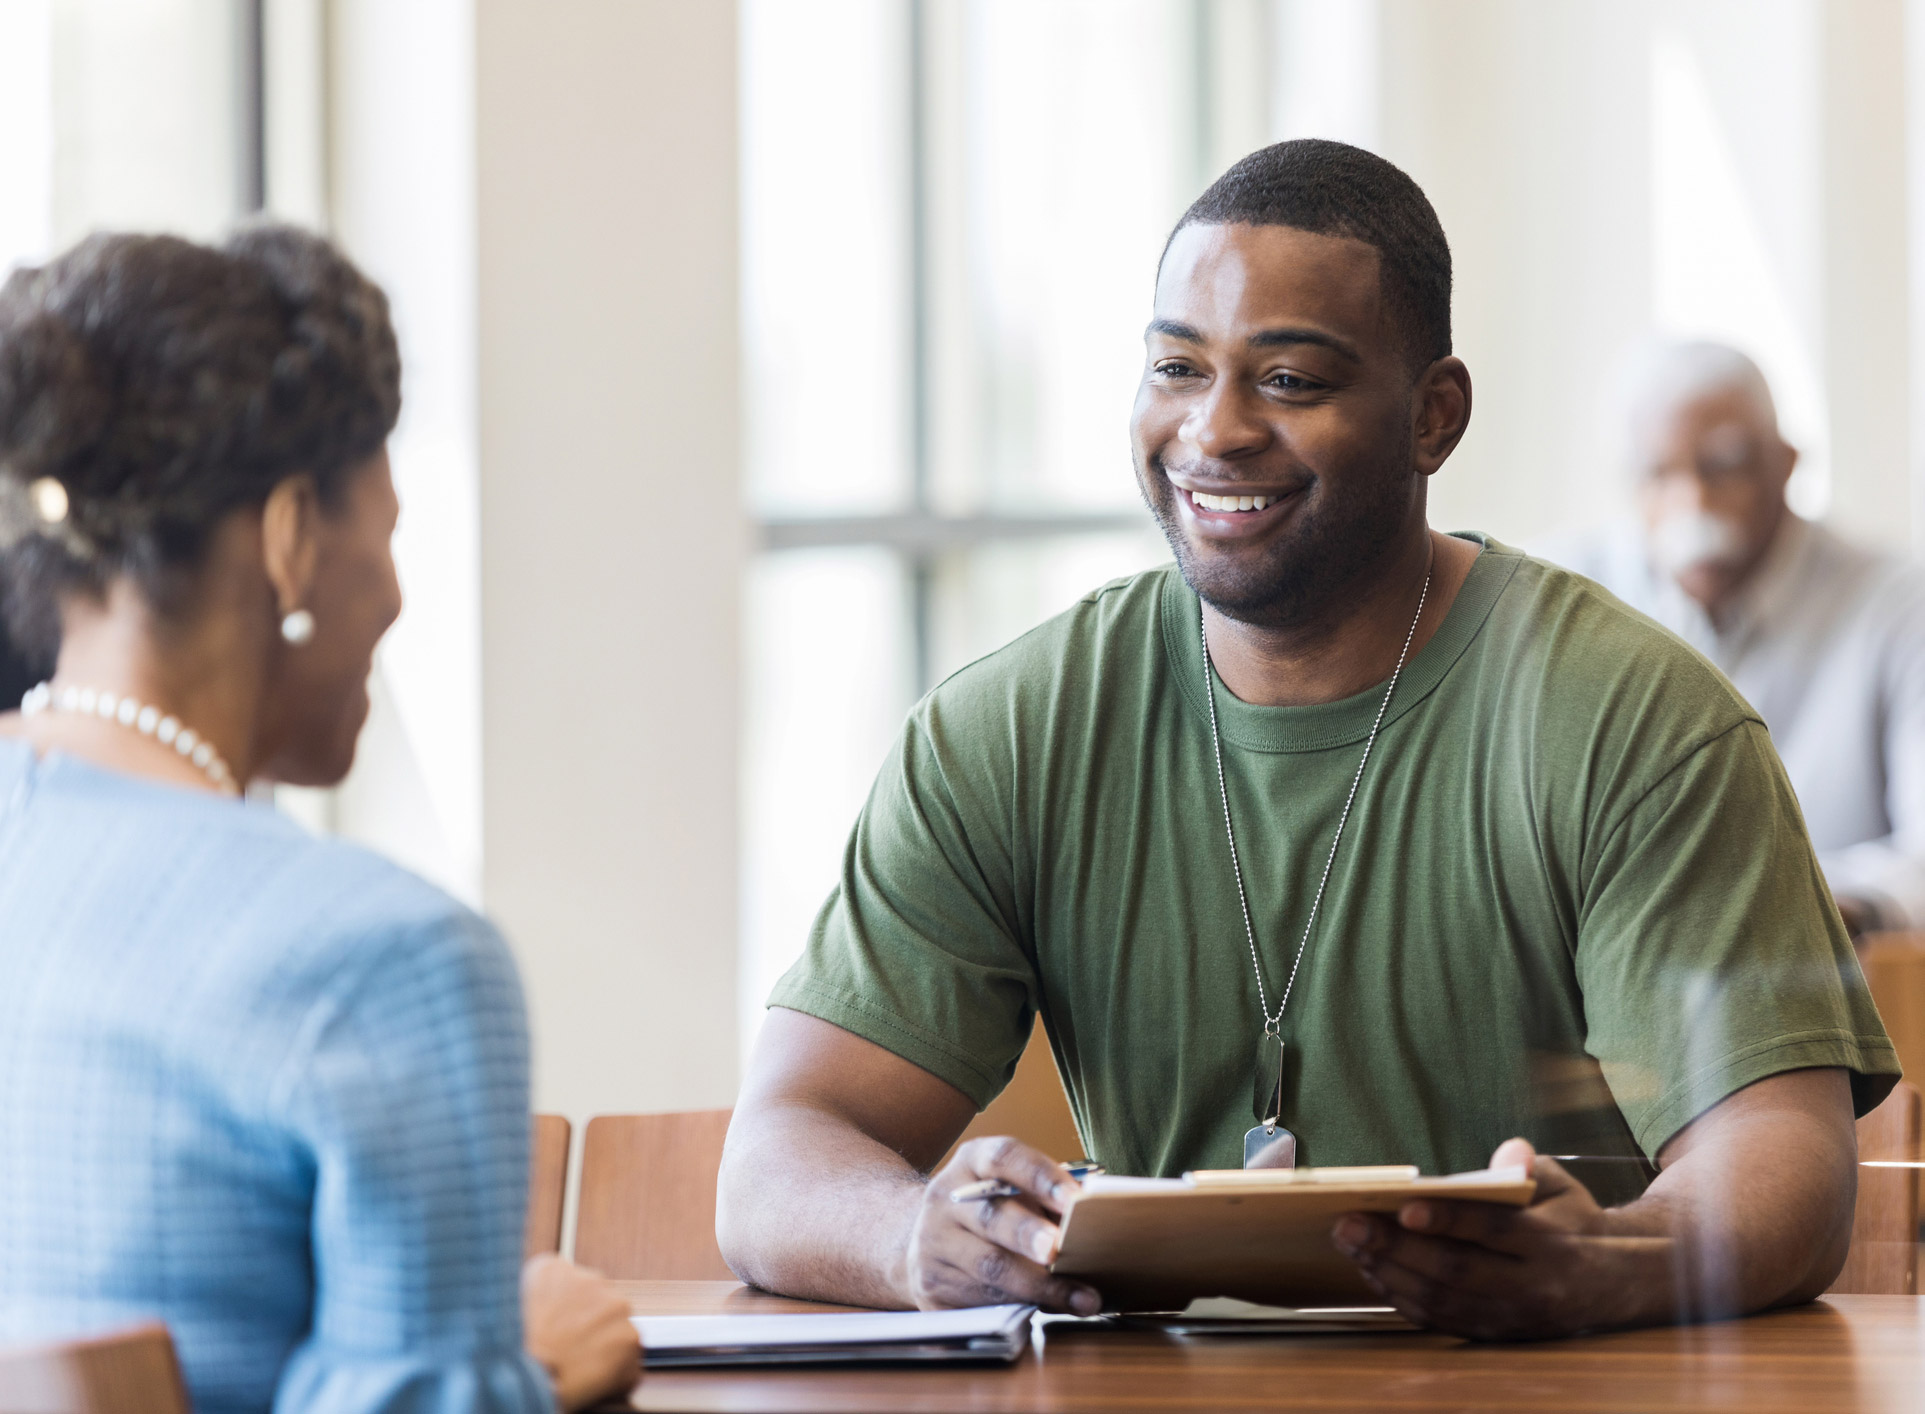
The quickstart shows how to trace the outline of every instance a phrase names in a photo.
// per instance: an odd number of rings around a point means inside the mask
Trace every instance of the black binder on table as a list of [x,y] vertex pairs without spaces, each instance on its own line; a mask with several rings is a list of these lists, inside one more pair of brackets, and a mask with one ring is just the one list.
[[649,1370],[735,1366],[862,1363],[1009,1363],[1019,1358],[1029,1343],[1031,1306],[1013,1304],[952,1310],[801,1314],[634,1317]]

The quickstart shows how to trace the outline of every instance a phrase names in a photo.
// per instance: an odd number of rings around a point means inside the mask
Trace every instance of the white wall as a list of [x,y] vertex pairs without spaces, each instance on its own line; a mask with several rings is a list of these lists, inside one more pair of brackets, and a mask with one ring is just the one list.
[[738,449],[736,55],[734,5],[643,0],[332,0],[328,37],[328,195],[334,230],[391,295],[403,349],[405,408],[392,450],[404,508],[397,549],[408,606],[383,650],[373,713],[356,771],[331,804],[332,822],[480,902],[511,938],[527,984],[536,1043],[536,1106],[570,1115],[727,1105],[736,1087],[738,597],[746,546]]
[[1642,330],[1649,319],[1649,181],[1643,122],[1645,58],[1638,26],[1625,20],[1626,5],[1472,0],[1441,7],[1424,0],[1383,0],[1377,33],[1383,46],[1379,151],[1406,168],[1431,197],[1452,245],[1456,274],[1454,316],[1457,350],[1473,372],[1474,412],[1466,440],[1432,485],[1433,521],[1447,528],[1481,528],[1515,543],[1567,522],[1593,522],[1613,507],[1618,483],[1596,433],[1598,372],[1619,346]]
[[738,601],[746,544],[739,461],[736,7],[668,0],[481,0],[476,9],[475,54],[483,705],[484,901],[515,940],[530,987],[539,1048],[537,1103],[572,1113],[727,1105],[736,1091]]
[[1911,390],[1906,116],[1905,7],[1902,0],[1833,0],[1822,8],[1823,180],[1825,323],[1825,378],[1832,406],[1833,522],[1858,537],[1894,547],[1925,546],[1925,525],[1913,522],[1909,397]]

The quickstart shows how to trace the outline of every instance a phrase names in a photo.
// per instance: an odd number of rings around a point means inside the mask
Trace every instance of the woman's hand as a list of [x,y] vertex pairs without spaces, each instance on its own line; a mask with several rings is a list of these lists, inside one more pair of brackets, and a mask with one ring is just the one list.
[[534,1256],[524,1265],[521,1285],[526,1348],[550,1373],[560,1411],[573,1411],[610,1398],[625,1397],[641,1377],[643,1353],[625,1301],[601,1275],[554,1255]]

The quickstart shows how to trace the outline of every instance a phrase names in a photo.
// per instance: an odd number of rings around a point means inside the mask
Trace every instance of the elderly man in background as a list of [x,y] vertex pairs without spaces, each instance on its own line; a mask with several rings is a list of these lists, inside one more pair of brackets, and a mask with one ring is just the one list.
[[1925,575],[1901,559],[1856,545],[1791,511],[1785,492],[1799,453],[1781,437],[1770,387],[1752,360],[1733,348],[1691,341],[1648,348],[1628,378],[1628,444],[1637,478],[1637,525],[1550,553],[1687,640],[1720,668],[1763,717],[1791,778],[1828,882],[1851,931],[1925,927]]

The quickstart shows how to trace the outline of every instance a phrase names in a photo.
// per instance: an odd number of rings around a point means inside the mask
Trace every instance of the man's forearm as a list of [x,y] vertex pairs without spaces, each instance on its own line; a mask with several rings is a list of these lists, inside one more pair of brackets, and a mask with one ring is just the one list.
[[1624,1289],[1637,1308],[1618,1324],[1640,1324],[1744,1314],[1817,1297],[1834,1280],[1849,1247],[1856,1175],[1851,1161],[1814,1144],[1809,1118],[1792,1113],[1761,1112],[1732,1118],[1714,1144],[1699,1144],[1667,1166],[1642,1199],[1608,1213],[1611,1235],[1626,1238],[1626,1261],[1640,1272]]
[[839,1118],[797,1103],[760,1108],[752,1123],[731,1129],[718,1192],[718,1237],[725,1260],[743,1281],[788,1295],[885,1308],[910,1306],[904,1269],[908,1237],[923,1196],[923,1176],[899,1154],[870,1139]]

